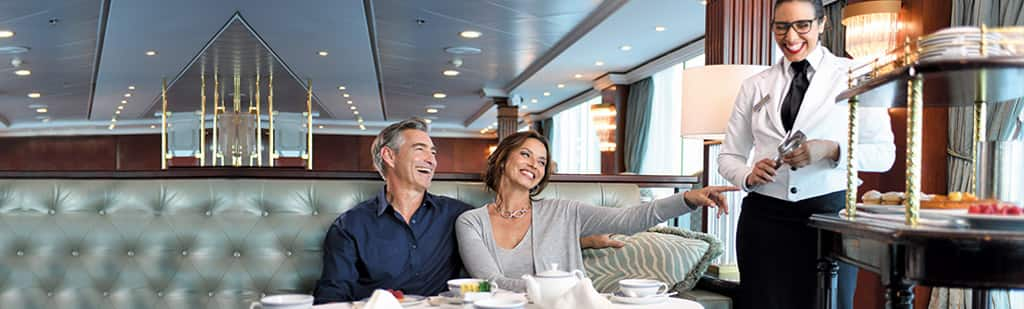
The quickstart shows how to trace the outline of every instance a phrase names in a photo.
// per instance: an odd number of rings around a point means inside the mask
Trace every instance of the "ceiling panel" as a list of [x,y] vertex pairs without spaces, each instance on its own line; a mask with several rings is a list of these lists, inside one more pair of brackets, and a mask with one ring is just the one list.
[[[79,118],[86,113],[94,62],[100,7],[100,0],[50,0],[46,1],[0,1],[0,29],[9,29],[17,32],[13,38],[0,39],[0,46],[17,46],[29,48],[28,52],[14,55],[4,54],[0,57],[0,116],[9,120],[12,126],[39,123],[38,117],[50,117],[54,121]],[[31,104],[46,104],[49,112],[41,114],[27,106]],[[15,69],[30,69],[33,75],[21,77],[14,74]],[[39,92],[43,96],[34,100],[27,97],[28,92]],[[23,62],[20,68],[14,68],[10,63],[16,57]]]
[[[442,104],[448,107],[436,116],[439,122],[460,125],[477,111],[486,99],[481,97],[481,88],[502,88],[518,75],[600,5],[601,1],[463,1],[458,0],[428,1],[374,0],[385,94],[390,119],[395,120],[413,116],[427,116],[424,111],[427,105]],[[459,56],[463,61],[458,77],[446,77],[441,74],[443,70],[453,68],[450,62],[455,55],[444,53],[444,47],[467,46],[481,49],[483,54]],[[463,30],[478,30],[484,35],[477,39],[466,39],[457,35]],[[446,99],[434,99],[431,94],[438,91],[446,93]]]
[[[705,7],[697,1],[663,0],[644,0],[627,3],[528,79],[510,91],[511,94],[523,97],[525,103],[519,110],[524,113],[537,113],[588,90],[593,87],[593,80],[607,73],[625,72],[663,54],[701,37],[705,32]],[[469,127],[478,130],[492,124],[495,114],[492,110],[473,122]],[[655,32],[655,26],[663,26],[667,29],[662,32]],[[633,48],[628,51],[619,50],[622,45],[629,45]],[[594,64],[598,61],[605,62],[601,67]],[[574,74],[581,74],[583,78],[575,78]],[[557,84],[564,84],[565,88],[558,88]],[[538,103],[531,103],[535,98]],[[551,95],[544,96],[545,91]]]
[[[174,87],[175,94],[189,106],[195,106],[200,85],[197,73],[186,71],[192,61],[237,12],[295,75],[299,80],[311,79],[315,96],[324,110],[320,117],[353,120],[346,101],[351,99],[367,120],[383,120],[383,114],[362,0],[339,1],[327,0],[288,2],[265,0],[206,1],[200,0],[163,1],[159,0],[137,0],[133,1],[114,1],[111,7],[105,45],[101,61],[92,119],[110,119],[131,84],[136,87],[124,113],[125,118],[151,118],[159,98],[161,81],[164,77],[171,81],[182,72],[186,72],[179,84]],[[226,42],[223,49],[238,49],[238,51],[219,51],[223,58],[234,58],[252,69],[257,59],[266,59],[260,48],[239,31],[236,43]],[[293,88],[275,92],[275,103],[283,106],[304,104],[306,98]],[[337,88],[344,84],[350,97],[345,99]],[[150,57],[143,53],[148,50],[157,50],[159,55]],[[285,82],[286,75],[275,75],[275,82]],[[327,58],[316,55],[319,50],[329,51]]]

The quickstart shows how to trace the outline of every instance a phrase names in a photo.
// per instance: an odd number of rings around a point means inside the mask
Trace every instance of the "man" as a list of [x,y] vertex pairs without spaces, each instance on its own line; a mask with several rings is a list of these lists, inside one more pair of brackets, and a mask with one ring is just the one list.
[[[316,303],[347,302],[369,297],[375,289],[392,289],[418,295],[435,295],[447,289],[446,281],[459,276],[462,266],[454,231],[455,221],[459,215],[473,207],[455,199],[427,193],[436,168],[436,149],[427,133],[427,123],[415,118],[393,124],[382,130],[374,141],[371,149],[375,167],[385,180],[385,188],[376,196],[341,214],[330,227],[324,240],[323,271],[314,293]],[[610,240],[606,234],[580,240],[586,248],[621,247],[623,243]]]

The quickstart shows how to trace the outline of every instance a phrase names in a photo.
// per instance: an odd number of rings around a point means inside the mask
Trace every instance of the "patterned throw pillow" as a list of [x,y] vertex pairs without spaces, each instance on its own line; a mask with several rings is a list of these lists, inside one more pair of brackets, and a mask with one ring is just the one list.
[[629,236],[623,235],[615,235],[611,238],[627,243],[624,248],[588,249],[583,251],[584,266],[596,289],[604,294],[618,291],[618,281],[624,279],[655,279],[666,283],[672,291],[683,292],[691,289],[707,269],[711,261],[722,254],[721,243],[711,235],[667,227],[654,227],[645,232]]

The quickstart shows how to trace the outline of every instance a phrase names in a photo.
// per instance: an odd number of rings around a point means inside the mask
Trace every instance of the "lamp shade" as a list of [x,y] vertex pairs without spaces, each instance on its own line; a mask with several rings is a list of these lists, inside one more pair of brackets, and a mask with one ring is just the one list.
[[885,54],[897,46],[897,38],[899,26],[899,11],[903,2],[899,0],[863,0],[859,1],[850,1],[843,11],[842,23],[846,28],[846,51],[852,56],[859,59],[871,59]]
[[730,115],[741,85],[744,80],[768,68],[767,66],[742,65],[713,65],[684,70],[682,79],[681,136],[689,138],[722,139],[726,131]]

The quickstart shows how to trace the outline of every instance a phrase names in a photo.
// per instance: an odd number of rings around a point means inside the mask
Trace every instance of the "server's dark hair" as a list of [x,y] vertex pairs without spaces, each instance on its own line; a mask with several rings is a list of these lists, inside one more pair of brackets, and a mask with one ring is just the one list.
[[776,0],[774,5],[774,9],[778,9],[778,8],[782,3],[791,2],[804,2],[809,3],[813,6],[815,13],[815,18],[820,21],[824,18],[825,14],[823,5],[822,0]]

